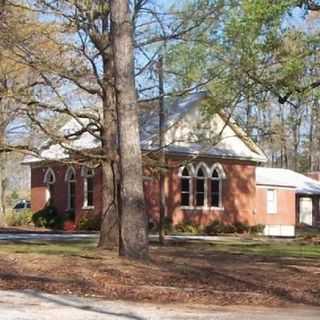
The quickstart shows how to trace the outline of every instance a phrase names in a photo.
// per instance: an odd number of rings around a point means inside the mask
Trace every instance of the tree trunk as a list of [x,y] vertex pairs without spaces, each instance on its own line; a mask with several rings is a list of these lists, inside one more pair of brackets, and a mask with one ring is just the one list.
[[118,166],[117,143],[117,133],[115,103],[114,95],[111,91],[111,87],[107,91],[109,94],[104,106],[104,129],[102,133],[103,143],[103,147],[108,158],[102,165],[102,220],[98,245],[100,248],[111,249],[117,248],[119,245],[119,216],[118,193],[119,173]]
[[137,111],[137,102],[134,79],[133,42],[132,22],[129,11],[129,5],[127,0],[111,0],[111,22],[112,44],[114,61],[115,79],[118,119],[120,162],[121,196],[121,216],[120,222],[121,230],[120,255],[137,259],[148,259],[148,254],[147,218],[145,212],[142,169],[142,162],[139,133],[139,127]]
[[159,136],[160,158],[160,164],[161,166],[159,174],[159,182],[160,186],[159,199],[160,204],[159,227],[159,241],[161,245],[164,245],[165,238],[164,235],[164,223],[166,207],[165,183],[165,173],[163,167],[166,163],[166,159],[164,147],[165,125],[164,95],[163,72],[163,58],[164,57],[160,56],[159,61],[159,97],[160,95],[159,102]]

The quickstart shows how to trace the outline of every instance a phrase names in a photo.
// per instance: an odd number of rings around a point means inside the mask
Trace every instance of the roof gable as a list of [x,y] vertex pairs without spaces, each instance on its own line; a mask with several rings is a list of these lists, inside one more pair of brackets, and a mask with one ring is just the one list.
[[[184,155],[198,155],[212,157],[238,159],[248,160],[258,162],[266,162],[266,157],[262,151],[236,124],[233,119],[221,113],[217,113],[211,116],[206,115],[203,111],[202,105],[203,101],[207,98],[207,94],[203,92],[191,95],[185,98],[180,98],[166,105],[167,116],[165,125],[166,129],[165,138],[166,152]],[[159,114],[157,109],[153,108],[140,113],[140,130],[141,148],[144,150],[159,150],[158,138],[159,130]],[[98,140],[88,132],[80,135],[78,139],[73,140],[66,148],[83,149],[97,148],[100,144]],[[63,145],[53,145],[42,152],[41,157],[46,160],[60,160],[68,157],[68,152],[65,150]],[[66,124],[60,131],[63,133],[69,133],[80,129],[81,125],[77,121],[73,119]],[[40,161],[38,157],[27,157],[24,162],[25,163]]]

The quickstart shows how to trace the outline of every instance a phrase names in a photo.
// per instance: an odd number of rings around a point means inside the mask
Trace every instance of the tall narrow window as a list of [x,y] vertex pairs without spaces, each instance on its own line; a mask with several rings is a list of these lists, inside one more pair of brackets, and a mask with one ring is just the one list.
[[222,188],[221,179],[219,173],[217,169],[214,169],[212,173],[211,180],[211,206],[214,207],[220,207],[222,206],[221,195]]
[[269,214],[273,214],[277,213],[277,197],[276,190],[272,189],[268,189],[267,192],[267,213]]
[[75,209],[75,205],[76,187],[76,172],[74,168],[73,167],[69,167],[66,173],[65,180],[67,184],[67,209],[69,210],[73,210]]
[[205,194],[206,196],[206,176],[203,168],[201,167],[199,167],[198,171],[197,169],[196,182],[196,206],[205,206],[206,199]]
[[191,192],[191,188],[192,178],[187,167],[184,167],[181,174],[181,206],[191,206],[192,204]]
[[83,171],[84,183],[84,202],[83,206],[89,208],[93,207],[94,205],[94,180],[94,170],[89,168],[83,168],[82,173]]
[[47,204],[49,205],[53,205],[54,203],[54,185],[56,181],[55,173],[54,173],[53,169],[49,168],[48,168],[44,176],[44,183],[47,187]]

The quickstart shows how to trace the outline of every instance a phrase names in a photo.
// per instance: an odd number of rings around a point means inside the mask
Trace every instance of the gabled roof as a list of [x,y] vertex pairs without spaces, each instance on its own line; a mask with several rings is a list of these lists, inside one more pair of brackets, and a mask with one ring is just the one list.
[[[173,142],[166,146],[166,152],[181,155],[197,155],[207,157],[213,157],[235,159],[248,160],[256,162],[266,162],[266,157],[262,150],[253,142],[235,122],[233,119],[222,113],[217,113],[212,117],[218,117],[228,129],[232,131],[232,137],[223,142],[212,145],[205,146],[200,143],[188,142],[181,144]],[[167,133],[189,114],[201,107],[201,103],[207,98],[207,93],[201,92],[189,96],[184,98],[170,99],[166,99],[166,116],[165,127]],[[141,147],[143,151],[159,150],[158,140],[159,128],[159,116],[158,109],[153,107],[149,109],[144,107],[142,112],[140,112],[140,129]],[[29,163],[38,162],[43,159],[48,160],[60,160],[64,158],[68,158],[68,153],[62,145],[53,145],[41,153],[41,159],[29,156],[25,158],[24,163]],[[77,139],[70,144],[65,145],[75,149],[85,149],[96,148],[100,146],[100,142],[88,132],[83,134]],[[71,120],[61,129],[61,133],[65,132],[68,133],[78,130],[80,126],[76,120]],[[238,139],[236,142],[231,139]]]
[[[166,152],[171,153],[185,155],[197,155],[205,157],[214,157],[235,159],[248,160],[259,162],[266,162],[267,159],[264,153],[253,141],[236,123],[233,118],[227,115],[222,112],[218,112],[211,117],[218,117],[221,122],[232,131],[232,138],[230,135],[228,141],[221,142],[210,146],[192,142],[180,144],[174,142],[166,146]],[[178,98],[166,104],[166,120],[165,127],[168,132],[188,115],[195,110],[201,108],[201,103],[205,101],[208,96],[206,92],[200,92],[189,96],[185,98]],[[140,118],[141,141],[142,149],[147,150],[157,150],[159,147],[158,143],[159,125],[159,117],[158,110],[153,110],[150,112],[143,112]],[[236,137],[240,138],[240,143],[236,144],[231,148],[230,140]]]
[[320,195],[320,182],[317,181],[304,175],[288,169],[274,168],[256,167],[256,184],[265,186],[286,187],[295,188],[297,194],[314,195]]

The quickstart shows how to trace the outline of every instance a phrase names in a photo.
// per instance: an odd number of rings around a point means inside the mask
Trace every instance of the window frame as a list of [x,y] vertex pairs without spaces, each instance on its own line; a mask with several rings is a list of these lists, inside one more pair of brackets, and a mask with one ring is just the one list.
[[[67,184],[67,211],[76,209],[76,169],[75,171],[74,167],[69,167],[66,172],[65,175],[65,181]],[[71,191],[72,189],[71,184],[74,184],[74,196],[73,194],[74,202],[74,206],[72,209],[72,202]],[[72,179],[71,174],[73,174],[73,178]]]
[[[266,194],[266,210],[268,215],[273,215],[278,213],[278,201],[277,190],[273,188],[268,188]],[[271,192],[273,193],[273,197],[272,202],[273,200],[272,207],[270,210],[269,203],[269,193]]]
[[[206,164],[202,163],[199,163],[196,169],[195,182],[195,208],[201,209],[205,209],[208,208],[208,169],[206,165]],[[198,205],[197,202],[197,195],[199,194],[203,194],[204,202],[203,200],[203,205]],[[203,187],[204,191],[202,192],[198,192],[197,188],[198,186],[198,180],[203,181]],[[198,176],[198,173],[201,168],[203,172],[203,176]]]
[[[46,188],[46,203],[50,205],[53,205],[53,201],[54,185],[56,182],[56,176],[54,170],[50,167],[48,167],[44,175],[43,183],[45,184]],[[49,180],[49,176],[53,177]]]
[[[82,166],[81,174],[83,177],[83,205],[82,209],[93,209],[95,208],[94,203],[94,183],[95,171],[93,168],[83,167]],[[89,191],[88,188],[88,180],[91,179],[92,179],[92,190]],[[89,198],[88,196],[89,192],[92,193],[92,204],[88,204],[88,200]]]
[[[179,172],[180,182],[180,208],[188,209],[193,207],[193,168],[190,166],[183,166],[185,167],[181,167]],[[188,192],[182,191],[182,179],[187,179],[189,183],[189,190]],[[189,195],[189,205],[183,205],[181,204],[182,200],[182,196],[181,196],[184,192],[184,194],[188,193]],[[183,172],[186,168],[188,171],[188,176],[183,176]]]

